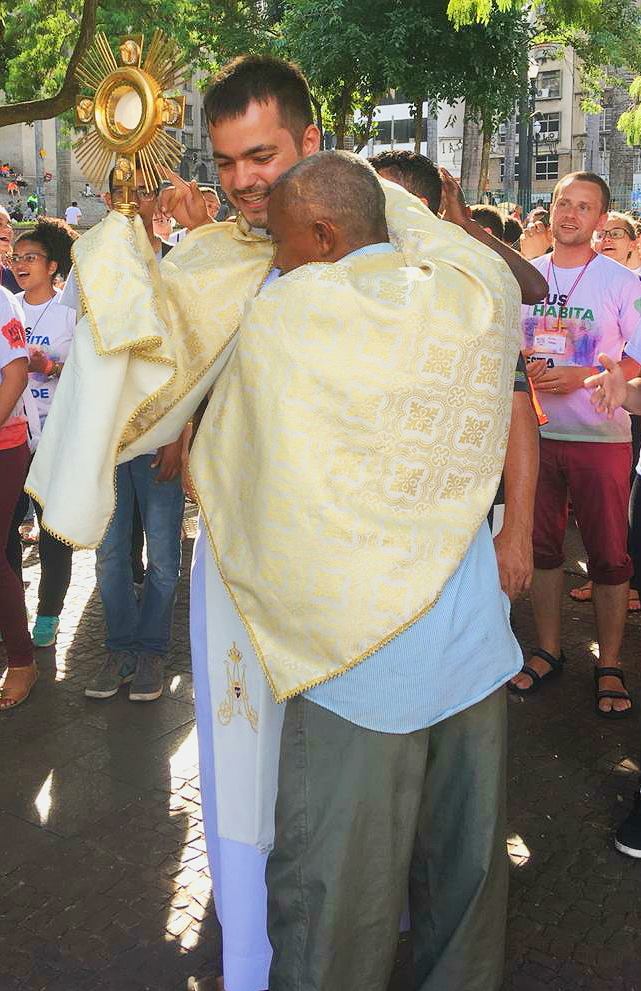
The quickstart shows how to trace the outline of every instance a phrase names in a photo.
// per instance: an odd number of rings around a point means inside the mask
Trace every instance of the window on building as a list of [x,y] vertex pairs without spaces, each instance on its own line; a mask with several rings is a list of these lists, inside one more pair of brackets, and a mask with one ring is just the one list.
[[[390,121],[378,121],[375,139],[375,143],[390,145],[393,139],[395,144],[406,144],[414,142],[415,124],[414,119],[406,119]],[[427,122],[424,118],[422,128],[422,139],[424,142],[427,138]],[[393,136],[392,133],[392,122],[393,124]]]
[[186,148],[191,149],[194,147],[194,139],[192,133],[186,131],[183,135],[183,142]]
[[[500,158],[500,180],[503,184],[505,177],[505,158]],[[519,158],[517,155],[515,158],[515,180],[519,181]]]
[[190,104],[185,104],[185,113],[184,122],[186,126],[193,126],[193,106]]
[[[499,125],[498,131],[498,135],[499,143],[504,144],[506,139],[507,132],[508,122],[504,122]],[[517,140],[520,132],[520,120],[517,116],[516,125],[516,135]]]
[[634,147],[633,152],[633,169],[634,173],[641,173],[641,147]]
[[536,163],[535,178],[540,181],[555,180],[559,178],[559,155],[541,155],[536,158]]
[[559,99],[561,96],[561,69],[556,69],[539,72],[536,85],[536,93],[537,99]]
[[539,140],[560,140],[561,115],[560,112],[551,112],[549,113],[542,113],[537,115],[536,119],[539,125]]
[[601,133],[611,133],[614,128],[614,108],[611,106],[607,106],[601,111],[599,127]]

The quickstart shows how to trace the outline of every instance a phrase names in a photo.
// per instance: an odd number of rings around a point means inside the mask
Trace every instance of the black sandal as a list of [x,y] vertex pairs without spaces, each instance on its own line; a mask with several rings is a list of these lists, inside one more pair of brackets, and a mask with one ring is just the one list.
[[[632,700],[630,695],[626,688],[623,670],[617,667],[602,667],[594,666],[595,694],[595,706],[597,714],[602,717],[608,719],[619,719],[626,718],[631,714],[633,707]],[[603,699],[624,699],[629,700],[631,704],[627,709],[619,710],[612,709],[608,711],[602,710],[599,706],[599,701]],[[621,681],[624,691],[608,690],[603,690],[599,691],[599,679],[606,676],[615,677]]]
[[533,693],[538,690],[544,680],[548,680],[562,673],[566,659],[562,650],[559,658],[555,658],[552,654],[542,648],[537,648],[532,651],[531,657],[538,657],[542,659],[550,665],[550,670],[542,675],[528,664],[523,665],[520,673],[528,675],[532,680],[532,684],[526,688],[522,688],[515,685],[511,682],[508,682],[508,689],[515,694],[525,696]]

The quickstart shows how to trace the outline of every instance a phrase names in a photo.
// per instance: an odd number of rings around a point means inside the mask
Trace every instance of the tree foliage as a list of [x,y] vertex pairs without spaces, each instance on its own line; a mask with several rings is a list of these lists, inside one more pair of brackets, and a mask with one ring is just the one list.
[[509,114],[521,87],[527,64],[529,32],[526,18],[520,10],[497,12],[490,18],[463,24],[459,30],[452,30],[445,3],[430,5],[428,14],[421,0],[398,0],[389,40],[390,56],[389,75],[414,102],[428,97],[452,103],[459,99],[465,99],[468,106],[489,126],[495,126]]
[[[529,43],[543,40],[574,47],[582,60],[587,93],[595,99],[606,78],[604,63],[641,73],[641,14],[634,0],[355,0],[74,0],[0,0],[0,88],[9,104],[26,101],[18,106],[0,106],[0,124],[57,115],[74,104],[75,88],[72,70],[97,27],[113,39],[131,30],[148,34],[157,26],[176,39],[194,66],[209,72],[240,52],[270,52],[297,60],[310,80],[318,120],[336,132],[340,143],[350,128],[361,142],[367,139],[367,125],[377,101],[391,87],[401,88],[417,108],[427,99],[455,100],[463,98],[488,129],[507,115],[523,83]],[[624,122],[633,134],[641,127],[640,81],[633,94],[636,106]],[[360,111],[360,124],[353,125],[354,112]],[[93,26],[87,13],[95,13]]]
[[326,122],[336,135],[339,148],[343,146],[345,134],[352,125],[353,115],[357,109],[367,116],[392,83],[386,65],[385,54],[392,13],[390,0],[285,0],[282,51],[301,65],[309,81],[317,102],[324,105]]
[[609,85],[620,85],[620,77],[613,76],[609,70],[613,68],[629,71],[636,76],[630,88],[631,108],[620,117],[618,126],[632,144],[641,144],[641,9],[637,0],[448,0],[448,15],[458,27],[478,22],[488,23],[498,12],[509,10],[527,12],[532,31],[532,42],[554,42],[574,48],[581,62],[581,75],[583,86],[583,107],[586,112],[597,112],[604,88]]

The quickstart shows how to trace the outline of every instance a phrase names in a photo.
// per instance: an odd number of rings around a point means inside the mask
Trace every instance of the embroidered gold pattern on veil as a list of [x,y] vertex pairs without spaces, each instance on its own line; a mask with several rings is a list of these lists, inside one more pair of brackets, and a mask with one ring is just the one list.
[[[75,250],[89,317],[80,323],[72,349],[78,361],[67,362],[29,478],[29,489],[44,506],[44,523],[77,545],[99,544],[114,507],[111,485],[115,464],[172,441],[218,376],[191,453],[190,471],[217,565],[278,702],[344,672],[386,644],[432,607],[485,519],[500,476],[509,425],[514,371],[520,340],[520,293],[504,262],[457,227],[437,219],[400,188],[385,183],[390,240],[403,254],[365,255],[331,265],[307,266],[273,282],[252,302],[273,256],[271,242],[238,224],[209,225],[192,233],[157,266],[138,221],[126,238],[113,215],[79,241]],[[95,381],[111,383],[109,396],[87,389]]]

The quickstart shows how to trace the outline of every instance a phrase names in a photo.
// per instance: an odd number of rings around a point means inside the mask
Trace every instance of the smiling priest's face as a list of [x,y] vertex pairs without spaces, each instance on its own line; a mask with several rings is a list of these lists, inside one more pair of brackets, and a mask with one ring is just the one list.
[[209,125],[209,133],[222,187],[230,202],[241,212],[253,228],[267,228],[267,211],[271,186],[279,177],[301,158],[315,153],[319,149],[320,135],[316,125],[308,125],[298,142],[282,121],[276,99],[270,99],[265,102],[251,101],[244,113],[237,117],[223,119]]

